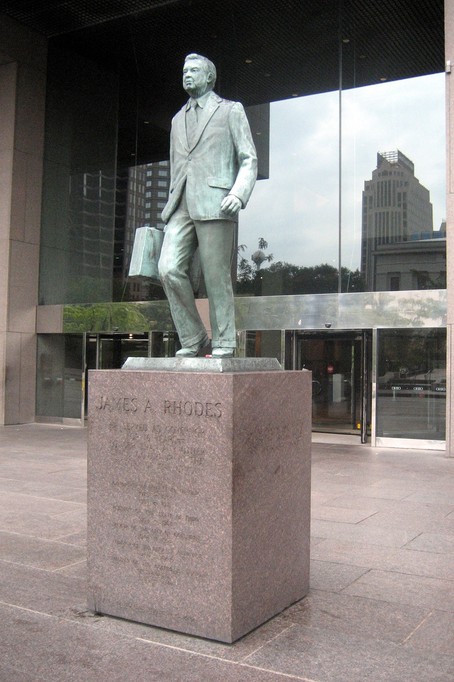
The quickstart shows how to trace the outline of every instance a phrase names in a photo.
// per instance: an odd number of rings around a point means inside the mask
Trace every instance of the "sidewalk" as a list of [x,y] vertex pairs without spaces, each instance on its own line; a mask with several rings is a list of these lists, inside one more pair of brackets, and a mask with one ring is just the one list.
[[309,596],[231,646],[86,612],[85,596],[86,446],[86,433],[83,428],[37,425],[0,427],[0,682],[126,682],[284,682],[292,679],[319,682],[454,682],[454,462],[440,452],[378,449],[358,445],[313,443],[312,587]]

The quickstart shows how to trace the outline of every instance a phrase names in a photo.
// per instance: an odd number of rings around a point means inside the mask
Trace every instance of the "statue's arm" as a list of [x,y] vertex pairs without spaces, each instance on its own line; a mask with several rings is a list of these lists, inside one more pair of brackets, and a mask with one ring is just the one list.
[[257,155],[249,123],[244,108],[241,103],[235,102],[231,109],[229,117],[229,124],[232,137],[235,148],[238,166],[238,173],[234,184],[230,192],[229,197],[234,196],[240,203],[238,209],[246,206],[254,187],[257,176]]

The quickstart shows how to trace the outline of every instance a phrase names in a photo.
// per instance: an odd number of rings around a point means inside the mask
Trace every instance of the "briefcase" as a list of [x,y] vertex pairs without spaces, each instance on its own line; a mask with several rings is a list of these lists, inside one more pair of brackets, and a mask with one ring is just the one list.
[[131,277],[142,277],[150,279],[154,284],[161,284],[158,271],[158,265],[164,236],[164,232],[153,227],[147,226],[136,228],[132,253],[128,275]]

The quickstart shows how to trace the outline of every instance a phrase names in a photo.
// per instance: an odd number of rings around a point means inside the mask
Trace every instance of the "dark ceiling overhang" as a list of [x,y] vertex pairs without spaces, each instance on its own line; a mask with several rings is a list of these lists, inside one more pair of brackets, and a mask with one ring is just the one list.
[[444,4],[441,0],[297,0],[72,0],[2,0],[3,12],[59,44],[69,47],[115,70],[125,69],[141,80],[169,90],[179,74],[183,57],[187,52],[196,51],[207,55],[217,64],[225,96],[237,96],[251,104],[285,98],[297,93],[306,94],[337,89],[339,82],[339,44],[343,39],[344,87],[360,86],[378,82],[383,78],[395,80],[444,70]]
[[78,53],[120,75],[120,82],[139,91],[140,110],[133,118],[141,120],[153,119],[157,127],[168,127],[171,116],[185,101],[180,76],[184,56],[191,51],[204,54],[214,61],[218,70],[217,91],[224,97],[241,100],[247,106],[292,97],[366,85],[440,72],[444,70],[444,4],[442,0],[244,0],[34,0],[2,0],[3,13],[49,38],[50,49],[63,49]]

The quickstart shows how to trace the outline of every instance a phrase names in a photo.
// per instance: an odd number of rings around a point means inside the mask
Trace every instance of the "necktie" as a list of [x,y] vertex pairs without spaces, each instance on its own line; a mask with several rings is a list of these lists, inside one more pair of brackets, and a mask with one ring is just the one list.
[[186,125],[187,139],[190,146],[192,146],[195,141],[197,128],[198,118],[197,114],[198,104],[194,98],[190,103],[190,107],[187,112],[186,117]]

